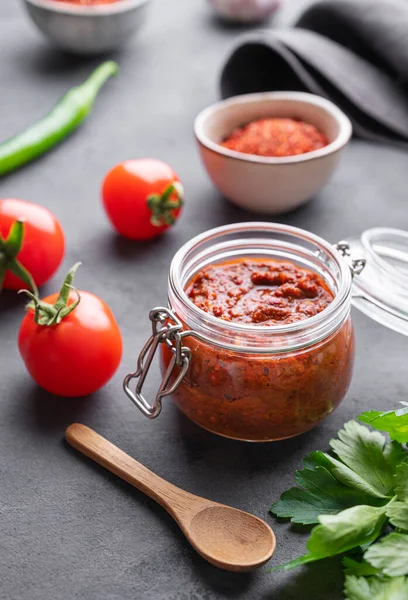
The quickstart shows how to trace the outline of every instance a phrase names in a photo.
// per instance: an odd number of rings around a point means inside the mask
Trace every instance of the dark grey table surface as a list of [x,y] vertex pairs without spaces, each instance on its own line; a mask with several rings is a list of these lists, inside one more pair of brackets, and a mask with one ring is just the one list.
[[[222,27],[211,18],[203,0],[154,1],[147,25],[119,56],[121,75],[106,86],[87,125],[51,155],[0,181],[0,197],[22,197],[53,209],[66,230],[68,249],[63,269],[79,260],[84,261],[76,283],[104,298],[114,311],[124,336],[124,357],[118,373],[104,389],[88,399],[66,400],[53,397],[37,388],[26,374],[16,346],[16,336],[23,313],[23,300],[6,293],[0,299],[0,598],[7,600],[105,600],[270,599],[337,600],[343,596],[340,564],[335,559],[287,574],[229,574],[210,566],[190,548],[180,531],[164,511],[147,498],[68,448],[63,439],[65,427],[75,420],[91,426],[166,479],[194,493],[253,512],[273,525],[278,543],[273,565],[298,556],[303,551],[304,535],[272,520],[267,508],[293,481],[293,474],[305,454],[316,448],[324,449],[341,424],[365,408],[394,408],[406,395],[406,339],[354,312],[357,342],[357,357],[352,387],[340,408],[322,426],[299,438],[275,444],[246,445],[213,436],[187,421],[168,400],[159,419],[150,423],[127,400],[120,389],[123,376],[135,366],[137,354],[148,333],[147,310],[165,301],[167,272],[172,255],[187,239],[217,225],[256,218],[233,207],[216,192],[200,164],[192,134],[192,120],[198,111],[218,98],[217,77],[226,54],[240,30]],[[399,150],[352,141],[333,180],[310,204],[280,220],[308,229],[332,241],[377,225],[408,227],[407,196],[407,155]],[[12,134],[48,110],[67,88],[82,80],[96,62],[68,59],[47,45],[30,24],[20,3],[8,0],[0,5],[1,138]],[[133,244],[113,235],[100,205],[99,190],[104,173],[123,158],[155,156],[171,163],[186,185],[187,201],[183,219],[169,234],[151,243]],[[64,270],[43,291],[55,290]],[[151,393],[160,380],[157,372],[148,385]]]

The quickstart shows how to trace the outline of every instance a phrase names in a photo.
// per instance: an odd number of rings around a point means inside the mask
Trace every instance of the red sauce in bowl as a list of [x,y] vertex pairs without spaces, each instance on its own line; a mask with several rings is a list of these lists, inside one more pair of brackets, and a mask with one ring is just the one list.
[[94,6],[99,5],[112,4],[120,1],[122,0],[52,0],[58,2],[62,2],[68,4],[84,6]]
[[303,121],[287,118],[267,118],[251,122],[237,129],[225,140],[220,144],[224,147],[237,152],[268,157],[284,157],[303,154],[325,147],[330,143],[327,137],[313,125]]
[[[174,402],[192,421],[213,432],[230,438],[254,441],[269,441],[295,436],[312,428],[333,411],[345,395],[351,380],[354,357],[354,335],[350,316],[333,333],[321,341],[301,349],[279,353],[250,353],[228,349],[191,337],[185,337],[183,343],[193,352],[189,372],[173,395]],[[238,261],[211,265],[197,274],[186,287],[186,294],[200,309],[225,321],[232,322],[255,325],[270,330],[271,336],[276,325],[303,321],[324,310],[334,300],[334,295],[324,280],[317,274],[286,261],[243,259]],[[172,357],[171,351],[163,343],[162,370],[166,368]]]

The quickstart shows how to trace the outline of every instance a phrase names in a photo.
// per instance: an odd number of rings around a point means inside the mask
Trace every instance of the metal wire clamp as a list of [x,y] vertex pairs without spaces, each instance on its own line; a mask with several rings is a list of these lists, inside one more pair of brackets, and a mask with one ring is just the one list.
[[[182,331],[183,326],[172,310],[162,307],[156,307],[150,311],[149,316],[152,323],[152,335],[139,354],[136,372],[128,374],[125,378],[123,384],[124,391],[137,408],[147,417],[151,419],[156,418],[162,410],[162,399],[166,396],[173,394],[188,371],[191,358],[191,352],[189,348],[182,345],[182,339],[191,332]],[[173,354],[153,404],[149,404],[141,392],[148,372],[156,352],[161,343],[166,344]],[[169,384],[176,366],[181,368],[172,384]],[[135,392],[130,388],[130,384],[133,379],[137,380]]]
[[344,241],[339,241],[335,246],[336,250],[347,260],[353,277],[360,274],[364,270],[367,261],[363,258],[353,259],[351,255],[350,246],[348,242]]

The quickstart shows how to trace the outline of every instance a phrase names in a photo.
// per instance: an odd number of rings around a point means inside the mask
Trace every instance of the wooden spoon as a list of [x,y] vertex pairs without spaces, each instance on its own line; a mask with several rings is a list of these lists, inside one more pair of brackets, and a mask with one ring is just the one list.
[[210,501],[187,492],[162,479],[95,432],[82,424],[73,424],[66,429],[66,438],[69,444],[99,464],[134,486],[160,504],[176,521],[191,544],[203,558],[217,567],[230,571],[248,571],[259,567],[266,563],[274,553],[276,542],[272,529],[262,520],[250,514],[231,507]]

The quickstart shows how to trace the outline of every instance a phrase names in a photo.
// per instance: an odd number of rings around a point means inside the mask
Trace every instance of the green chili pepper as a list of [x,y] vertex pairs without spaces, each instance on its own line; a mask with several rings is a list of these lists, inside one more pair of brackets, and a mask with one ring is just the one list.
[[48,151],[80,126],[90,112],[99,91],[108,78],[116,74],[119,69],[118,64],[110,60],[100,65],[83,84],[73,88],[64,96],[48,114],[23,132],[14,137],[7,140],[0,145],[0,176],[18,168]]

